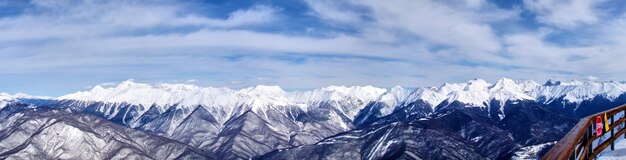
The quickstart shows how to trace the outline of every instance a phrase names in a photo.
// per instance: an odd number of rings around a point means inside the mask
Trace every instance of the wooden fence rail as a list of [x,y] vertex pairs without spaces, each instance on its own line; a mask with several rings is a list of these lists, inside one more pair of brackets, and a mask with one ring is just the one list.
[[[626,127],[617,128],[626,122],[626,104],[618,107],[602,112],[582,118],[573,129],[568,132],[561,140],[542,157],[542,160],[564,160],[568,159],[573,160],[580,159],[582,160],[593,159],[606,148],[610,146],[612,151],[614,148],[614,143],[621,135],[625,135],[626,139]],[[595,135],[596,129],[596,117],[601,116],[604,121],[605,113],[608,121],[610,131],[599,135]],[[599,145],[593,147],[594,141],[607,134],[610,134],[610,137],[606,139],[600,139]],[[620,113],[622,113],[620,117],[615,117]]]

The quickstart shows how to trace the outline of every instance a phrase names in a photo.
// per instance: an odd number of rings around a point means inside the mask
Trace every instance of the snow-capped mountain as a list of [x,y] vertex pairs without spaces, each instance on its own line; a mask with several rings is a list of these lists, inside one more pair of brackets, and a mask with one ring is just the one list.
[[4,107],[10,103],[14,102],[17,100],[14,97],[7,93],[0,93],[0,109],[4,108]]
[[222,123],[233,117],[237,116],[247,110],[251,110],[258,114],[266,116],[266,111],[274,109],[280,110],[282,114],[286,114],[285,106],[295,107],[304,111],[308,111],[310,106],[315,106],[330,103],[344,104],[337,108],[343,116],[352,119],[359,109],[386,91],[387,90],[370,86],[360,87],[331,86],[324,88],[299,92],[287,92],[276,86],[265,86],[261,85],[235,90],[224,88],[201,87],[183,84],[160,84],[155,86],[129,81],[121,82],[118,86],[111,88],[104,88],[98,85],[89,91],[73,93],[56,98],[56,100],[66,102],[62,104],[77,107],[86,107],[98,103],[103,103],[98,107],[97,112],[104,113],[107,118],[111,119],[120,112],[120,106],[128,105],[137,106],[133,112],[137,112],[128,124],[136,126],[137,119],[151,109],[159,113],[164,113],[169,110],[181,110],[184,117],[192,112],[197,106],[201,106],[208,111],[212,113],[217,122]]
[[[382,102],[389,106],[398,106],[419,100],[428,102],[433,109],[443,103],[456,101],[476,107],[487,107],[491,101],[497,101],[503,103],[507,101],[526,100],[535,100],[544,103],[548,103],[561,98],[571,103],[575,103],[601,96],[612,100],[626,92],[626,85],[615,81],[600,82],[594,81],[587,81],[583,82],[575,80],[569,83],[548,81],[544,86],[530,80],[516,81],[506,78],[502,78],[493,84],[481,79],[470,80],[466,83],[446,83],[440,86],[422,87],[415,89],[407,89],[397,86],[390,89],[378,88],[370,86],[358,87],[333,86],[307,91],[286,92],[277,86],[266,86],[260,85],[236,90],[225,88],[200,87],[186,84],[161,84],[154,86],[134,82],[130,80],[120,83],[117,87],[105,88],[98,86],[89,91],[73,93],[55,99],[60,100],[72,100],[86,103],[93,102],[124,103],[145,106],[157,106],[158,111],[163,112],[170,106],[191,107],[198,105],[207,106],[214,106],[222,108],[230,108],[234,106],[247,105],[253,108],[263,107],[272,105],[279,106],[296,105],[306,109],[307,105],[330,101],[341,101],[349,98],[365,102],[375,101]],[[13,97],[24,98],[21,94],[17,94]],[[387,108],[383,113],[385,115],[390,113]],[[145,112],[147,108],[140,112]]]
[[17,92],[19,93],[17,93],[11,96],[17,99],[40,99],[45,100],[54,99],[54,97],[46,96],[36,96],[23,93]]
[[[398,86],[388,89],[369,86],[332,86],[305,91],[286,91],[279,87],[259,85],[240,89],[202,87],[186,84],[158,84],[154,85],[125,81],[116,86],[107,88],[97,86],[90,90],[70,94],[55,98],[2,94],[8,107],[0,108],[0,119],[24,108],[55,108],[67,110],[73,113],[87,114],[103,118],[115,123],[178,141],[225,159],[247,159],[265,154],[262,158],[287,158],[299,155],[309,155],[308,151],[320,150],[320,145],[347,151],[359,146],[362,150],[353,152],[362,156],[347,156],[351,158],[389,158],[388,156],[435,158],[433,154],[442,154],[422,149],[429,146],[405,139],[417,136],[427,140],[430,136],[439,135],[430,132],[445,132],[444,137],[432,139],[433,143],[465,144],[453,149],[441,149],[452,154],[455,149],[465,153],[453,153],[461,157],[465,155],[479,158],[505,158],[520,146],[536,145],[557,140],[575,124],[577,118],[626,103],[626,85],[618,82],[577,81],[567,82],[549,81],[542,85],[530,80],[519,81],[503,78],[492,83],[477,78],[464,83],[446,83],[442,85],[409,89]],[[393,146],[404,148],[404,154],[391,153],[399,150]],[[403,135],[398,138],[390,138],[383,135]],[[498,149],[499,144],[509,146],[505,149]],[[496,136],[488,142],[482,138]],[[337,158],[333,153],[327,158]],[[481,129],[493,131],[484,133]],[[305,147],[294,151],[293,148]],[[437,121],[449,121],[444,124]]]
[[[383,107],[378,107],[381,113],[375,117],[382,117],[388,115],[393,111],[402,109],[414,102],[420,101],[425,102],[433,111],[446,108],[455,103],[461,104],[465,107],[475,107],[484,108],[489,112],[493,111],[501,119],[505,117],[504,110],[506,101],[512,102],[517,101],[534,101],[539,103],[548,104],[556,102],[561,103],[560,107],[565,108],[570,106],[574,106],[571,110],[575,111],[582,102],[591,100],[598,97],[604,98],[609,101],[613,101],[626,92],[626,84],[613,81],[602,82],[592,81],[587,81],[583,82],[575,80],[569,83],[549,81],[544,86],[530,80],[516,81],[507,78],[503,78],[492,84],[480,79],[471,80],[466,83],[446,83],[440,86],[424,87],[409,91],[397,87],[395,93],[402,93],[400,97],[391,98],[394,94],[384,94],[373,102],[382,102],[388,104]],[[389,99],[401,100],[390,102]],[[493,106],[492,102],[498,104]],[[408,92],[412,92],[409,94],[404,94]]]
[[[58,100],[72,100],[101,102],[120,103],[126,103],[147,106],[155,105],[160,106],[170,106],[174,105],[187,106],[201,105],[210,106],[214,105],[223,106],[231,106],[243,104],[249,104],[255,106],[264,106],[270,104],[284,105],[291,104],[304,104],[317,103],[322,101],[337,100],[342,100],[347,97],[351,97],[364,101],[369,101],[374,99],[387,90],[370,86],[360,87],[331,86],[310,91],[298,92],[287,92],[277,86],[270,86],[258,85],[238,90],[234,90],[227,88],[221,88],[201,87],[185,84],[161,84],[154,86],[141,83],[136,83],[131,80],[120,83],[117,87],[105,88],[98,86],[89,91],[70,94],[56,98]],[[160,112],[166,110],[165,108],[160,108]]]
[[[248,106],[254,110],[261,110],[265,107],[270,106],[289,106],[287,105],[300,106],[306,110],[306,106],[323,102],[334,101],[343,101],[347,99],[351,99],[367,103],[382,94],[387,89],[376,88],[371,86],[359,87],[331,86],[310,91],[298,92],[287,92],[276,86],[267,86],[261,85],[235,90],[227,88],[222,88],[200,87],[192,85],[182,84],[161,84],[153,86],[147,84],[137,83],[129,80],[121,83],[116,87],[106,89],[100,86],[95,87],[89,91],[70,94],[56,98],[58,100],[71,100],[87,104],[95,102],[101,102],[117,104],[123,103],[144,106],[145,108],[139,111],[139,115],[147,111],[149,106],[156,106],[159,112],[165,112],[170,106],[185,107],[194,107],[200,105],[206,107],[216,107],[225,110],[230,113],[235,106]],[[345,111],[349,114],[353,116],[357,111]],[[227,116],[233,116],[232,113]]]
[[437,114],[429,118],[418,118],[379,124],[365,127],[338,134],[316,143],[286,149],[276,150],[258,157],[260,159],[504,159],[517,148],[512,137],[505,131],[489,123],[485,123],[486,117],[474,118],[476,113],[470,110],[456,110],[448,113]]
[[210,154],[182,143],[169,139],[160,137],[114,124],[106,120],[87,114],[73,114],[64,110],[42,109],[25,109],[11,115],[0,121],[0,159],[213,159]]
[[0,92],[0,110],[11,103],[22,102],[22,103],[27,102],[27,104],[31,104],[29,102],[35,103],[45,101],[46,101],[47,104],[47,101],[54,99],[53,97],[45,96],[34,96],[23,93],[17,93],[13,95],[11,95],[7,93],[2,92],[1,94]]
[[[334,134],[352,129],[352,120],[359,110],[388,90],[369,86],[359,87],[332,86],[308,91],[287,92],[277,86],[267,86],[259,85],[236,90],[225,88],[214,88],[180,84],[167,84],[151,85],[126,81],[113,88],[95,87],[91,90],[58,97],[54,105],[61,107],[68,107],[77,112],[86,112],[95,114],[127,126],[155,133],[169,138],[180,139],[184,142],[203,149],[212,150],[224,157],[231,157],[246,158],[268,152],[274,149],[313,143]],[[264,140],[250,139],[250,137],[265,137]],[[258,129],[261,125],[266,127],[261,133]],[[243,149],[252,145],[256,149]],[[268,143],[275,144],[268,147]]]

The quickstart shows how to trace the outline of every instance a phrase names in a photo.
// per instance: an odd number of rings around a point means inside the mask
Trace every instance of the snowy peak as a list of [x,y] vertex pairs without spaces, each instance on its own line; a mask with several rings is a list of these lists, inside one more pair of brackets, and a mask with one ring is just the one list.
[[272,106],[286,106],[291,104],[286,94],[288,94],[278,86],[270,86],[258,85],[253,87],[244,88],[238,91],[238,96],[243,97],[243,98],[239,100],[238,104],[241,105],[251,106],[254,110],[259,111],[264,109],[259,107]]
[[321,91],[340,93],[338,94],[353,96],[358,97],[362,97],[365,99],[371,99],[376,97],[382,94],[387,91],[386,89],[378,88],[371,86],[354,86],[350,87],[342,86],[331,86],[320,89],[323,90]]
[[497,81],[498,82],[491,87],[491,88],[502,89],[512,89],[516,90],[518,87],[516,83],[516,82],[511,79],[505,77],[501,79]]
[[16,100],[14,97],[7,93],[2,92],[1,94],[0,92],[0,109],[4,108],[7,104],[17,101]]
[[161,84],[153,86],[141,83],[136,83],[131,80],[127,80],[112,88],[104,88],[100,86],[95,87],[89,91],[85,92],[78,92],[59,97],[56,100],[73,100],[95,102],[126,103],[145,106],[148,107],[154,105],[160,106],[159,111],[165,111],[165,107],[179,104],[192,105],[198,105],[206,103],[211,103],[211,105],[220,105],[227,102],[222,99],[217,98],[212,98],[212,96],[218,96],[229,97],[229,91],[215,88],[202,88],[197,86],[184,84]]
[[[536,100],[541,99],[543,103],[548,103],[552,101],[563,97],[566,100],[572,103],[579,103],[584,100],[588,100],[598,96],[603,96],[610,99],[613,99],[626,92],[626,85],[622,83],[611,81],[606,82],[588,81],[580,81],[574,80],[570,82],[563,82],[550,80],[543,85],[541,85],[531,80],[516,81],[509,78],[502,78],[492,84],[482,79],[477,79],[471,80],[466,83],[445,83],[439,86],[425,87],[419,88],[408,94],[403,98],[396,98],[405,100],[394,104],[406,104],[420,100],[428,103],[432,106],[437,106],[445,101],[450,102],[456,101],[478,107],[486,107],[493,99],[503,103],[509,100]],[[389,103],[389,99],[382,99],[382,96],[378,101]]]
[[378,101],[383,102],[389,106],[394,106],[405,101],[408,96],[411,92],[412,91],[403,88],[399,86],[396,86],[388,90],[384,93],[378,98]]
[[491,95],[491,99],[499,100],[502,104],[503,103],[508,100],[534,100],[534,98],[524,93],[524,92],[523,88],[519,86],[516,82],[510,79],[506,78],[502,78],[495,84],[491,87],[490,86],[489,92]]
[[399,86],[395,86],[384,93],[375,101],[381,102],[385,104],[384,108],[381,109],[382,114],[389,114],[392,112],[393,108],[405,102],[411,92],[412,91],[403,88]]
[[30,95],[23,93],[17,93],[12,96],[13,97],[19,99],[54,99],[53,97],[45,96],[36,96]]
[[174,84],[162,83],[164,84],[159,84],[159,88],[160,88],[167,91],[195,91],[199,89],[201,89],[197,86],[186,84]]
[[96,86],[92,88],[92,90],[99,91],[104,91],[105,90],[102,86],[98,85],[96,85]]
[[441,94],[443,93],[448,94],[452,92],[457,91],[464,90],[466,88],[466,84],[464,83],[444,83],[444,84],[438,87],[434,87],[435,91]]
[[[502,102],[506,102],[508,100],[515,100],[534,99],[524,93],[523,87],[519,87],[518,82],[508,78],[502,78],[492,85],[486,81],[482,79],[477,79],[471,80],[466,83],[457,84],[454,86],[449,84],[445,84],[439,88],[440,94],[445,93],[440,91],[448,91],[447,95],[439,95],[446,97],[445,100],[449,102],[453,102],[456,101],[474,106],[481,107],[485,107],[492,100],[497,100]],[[465,86],[462,90],[455,86]],[[439,105],[439,103],[434,103],[433,106]],[[529,82],[523,82],[526,83],[531,83]]]
[[575,80],[566,83],[560,82],[555,85],[545,85],[540,87],[531,93],[534,97],[541,97],[546,99],[546,102],[551,102],[551,101],[562,97],[566,100],[573,103],[578,103],[582,101],[591,99],[597,96],[602,96],[612,100],[616,98],[622,94],[626,92],[626,85],[622,83],[611,81],[597,82],[599,81],[586,81],[584,82],[580,81]]
[[534,91],[538,89],[537,88],[541,87],[541,85],[531,80],[520,80],[522,81],[517,81],[517,84],[524,93],[528,95]]
[[9,100],[14,99],[13,96],[10,95],[10,94],[2,92],[1,94],[0,92],[0,100]]
[[258,86],[247,87],[249,88],[244,88],[238,91],[244,93],[256,95],[283,95],[287,93],[280,87],[278,86],[274,86],[256,85]]
[[323,88],[306,91],[300,91],[292,92],[288,93],[289,98],[295,102],[301,104],[316,104],[320,102],[340,101],[351,100],[356,100],[360,101],[364,103],[368,103],[371,101],[375,100],[380,96],[387,91],[386,89],[369,86],[354,86],[350,87],[342,86],[329,86]]
[[576,81],[564,82],[549,80],[543,86],[531,80],[517,81],[507,78],[503,78],[493,83],[480,79],[475,79],[462,83],[445,83],[439,86],[425,87],[414,89],[406,89],[399,86],[388,89],[365,86],[332,86],[306,91],[287,92],[278,86],[271,86],[259,85],[235,90],[224,88],[201,87],[187,84],[167,84],[151,85],[135,82],[131,80],[125,81],[114,87],[106,88],[97,86],[89,91],[70,94],[57,98],[57,100],[72,100],[98,102],[125,103],[147,106],[155,105],[160,106],[159,111],[163,111],[172,106],[209,106],[229,110],[236,106],[250,106],[257,109],[261,106],[297,106],[304,107],[319,104],[323,102],[349,102],[353,104],[368,103],[372,101],[382,102],[388,106],[393,107],[421,100],[435,107],[445,101],[450,102],[456,101],[478,107],[486,107],[491,101],[496,100],[503,103],[509,100],[541,100],[541,103],[548,103],[554,100],[562,98],[572,103],[578,103],[599,96],[606,97],[610,99],[615,98],[626,92],[626,85],[618,82]]
[[483,90],[489,87],[491,85],[488,82],[482,79],[473,79],[475,80],[470,80],[467,84],[464,90],[466,91],[470,91]]
[[144,84],[139,84],[134,82],[134,80],[130,79],[132,80],[127,80],[120,83],[116,88],[129,88],[141,86],[147,86]]
[[56,100],[75,100],[85,102],[94,102],[125,103],[146,106],[156,105],[161,113],[172,106],[186,107],[198,105],[221,108],[220,110],[230,110],[238,106],[248,106],[255,110],[261,109],[266,106],[282,106],[295,105],[314,104],[326,101],[335,101],[358,100],[364,103],[374,100],[388,90],[369,86],[355,86],[351,87],[341,86],[331,86],[310,91],[298,92],[287,92],[278,86],[270,86],[260,85],[234,90],[226,88],[220,88],[202,87],[186,84],[164,84],[152,85],[139,83],[130,80],[119,83],[116,87],[106,88],[97,86],[89,91],[79,92],[59,97]]
[[489,101],[489,97],[490,97],[489,93],[484,90],[472,90],[464,91],[466,90],[463,90],[459,91],[454,91],[449,94],[447,99],[445,101],[452,102],[456,101],[475,106],[481,107],[485,107],[485,104]]

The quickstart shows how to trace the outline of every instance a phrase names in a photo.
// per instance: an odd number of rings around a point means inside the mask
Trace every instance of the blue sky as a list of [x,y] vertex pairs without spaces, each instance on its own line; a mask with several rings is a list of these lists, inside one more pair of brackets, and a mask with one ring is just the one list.
[[614,0],[512,0],[498,1],[476,0],[292,0],[214,0],[210,1],[144,0],[0,0],[0,91],[10,93],[23,92],[31,94],[57,96],[81,90],[88,90],[90,86],[114,84],[129,79],[147,83],[189,83],[205,86],[238,88],[257,84],[278,85],[285,89],[304,89],[335,85],[371,85],[381,87],[403,86],[408,87],[430,86],[447,82],[463,82],[477,77],[492,81],[504,77],[542,81],[549,79],[566,80],[576,79],[609,80],[626,80],[626,68],[621,66],[626,57],[626,1]]

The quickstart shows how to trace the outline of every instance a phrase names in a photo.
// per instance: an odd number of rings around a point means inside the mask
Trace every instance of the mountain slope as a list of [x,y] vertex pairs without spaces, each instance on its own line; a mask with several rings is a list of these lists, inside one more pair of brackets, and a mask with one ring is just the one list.
[[[113,88],[94,87],[91,91],[75,93],[57,98],[50,106],[70,109],[75,112],[92,114],[108,119],[113,122],[166,137],[179,140],[195,147],[214,152],[225,157],[236,157],[244,159],[276,149],[314,143],[326,137],[352,129],[352,120],[361,108],[387,90],[369,86],[357,87],[331,86],[315,90],[298,92],[286,92],[276,86],[256,86],[235,90],[223,88],[205,88],[189,85],[163,84],[155,86],[127,81]],[[258,132],[257,128],[264,126],[270,134]]]
[[508,132],[494,126],[489,118],[483,116],[474,109],[466,109],[458,110],[454,109],[444,113],[436,114],[429,118],[411,119],[404,121],[382,122],[377,124],[343,133],[325,139],[315,144],[295,147],[274,151],[258,157],[258,159],[501,159],[510,157],[517,146]]
[[[374,119],[386,116],[397,110],[406,110],[413,107],[411,104],[425,102],[428,106],[432,107],[432,111],[425,109],[421,109],[423,113],[418,114],[427,114],[451,107],[459,106],[484,108],[494,119],[500,120],[505,118],[506,103],[510,102],[530,100],[557,109],[563,109],[579,118],[621,104],[626,98],[626,84],[618,82],[612,81],[599,82],[595,81],[589,81],[583,82],[575,80],[569,83],[548,81],[545,85],[540,85],[533,81],[516,81],[506,78],[502,78],[493,85],[481,79],[477,79],[471,80],[466,83],[446,83],[440,86],[425,87],[414,89],[410,94],[394,99],[400,99],[403,101],[394,102],[395,106],[383,105],[389,102],[382,96],[367,105],[374,105],[371,107],[366,106],[361,112],[357,117],[367,117]],[[406,90],[397,92],[411,92]],[[456,103],[464,105],[452,105]]]
[[176,141],[148,134],[111,123],[109,121],[86,114],[77,114],[59,110],[39,108],[40,109],[26,109],[15,113],[10,116],[4,117],[5,121],[0,122],[0,158],[15,159],[13,158],[42,159],[161,159],[173,159],[177,158],[188,159],[212,159],[204,152]]
[[[69,109],[73,112],[90,114],[107,119],[112,122],[176,140],[229,159],[246,159],[273,151],[308,146],[326,141],[337,134],[350,133],[387,127],[391,124],[398,124],[399,128],[393,127],[387,129],[401,137],[420,137],[425,140],[442,130],[429,128],[433,121],[417,126],[423,131],[417,131],[414,120],[436,118],[445,113],[470,113],[471,117],[480,117],[479,123],[464,127],[470,131],[474,127],[487,129],[498,133],[509,134],[514,144],[521,146],[535,145],[557,140],[575,123],[577,118],[603,110],[626,102],[625,85],[618,82],[573,81],[568,83],[550,81],[543,85],[530,81],[519,81],[503,78],[493,84],[481,79],[470,80],[466,83],[446,83],[440,86],[424,87],[409,89],[398,87],[383,89],[369,86],[357,87],[332,86],[306,91],[287,92],[276,86],[255,86],[234,90],[226,88],[208,88],[182,84],[167,84],[151,85],[126,81],[114,87],[108,88],[97,86],[90,91],[80,92],[41,102],[46,104],[29,103],[31,107],[38,106]],[[433,143],[440,141],[469,144],[455,150],[465,150],[468,155],[477,154],[476,158],[493,158],[503,154],[508,155],[508,151],[484,151],[487,140],[474,141],[463,139],[466,133],[453,129],[445,129],[446,137],[434,138]],[[348,143],[363,147],[349,152],[359,153],[361,157],[385,157],[386,152],[369,152],[361,141],[385,138],[354,134],[359,138]],[[419,151],[425,145],[411,145],[412,151],[407,153],[429,158],[436,152]],[[452,114],[448,119],[468,117],[464,114]],[[391,142],[400,139],[386,139],[380,142],[393,146]],[[488,133],[480,133],[481,136],[493,136]]]

